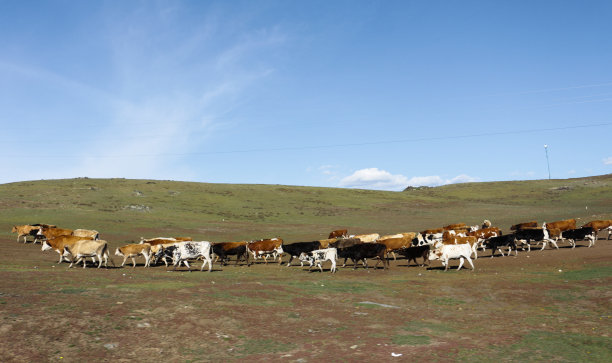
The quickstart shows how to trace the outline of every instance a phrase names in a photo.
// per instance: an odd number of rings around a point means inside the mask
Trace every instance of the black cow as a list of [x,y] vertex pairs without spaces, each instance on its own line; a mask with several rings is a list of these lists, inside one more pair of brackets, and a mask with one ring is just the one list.
[[[405,256],[408,261],[409,266],[412,259],[416,264],[420,266],[424,266],[426,261],[429,266],[428,253],[429,255],[430,245],[423,245],[421,246],[414,246],[407,248],[403,248],[398,251],[399,254]],[[419,265],[416,259],[419,257],[423,258],[423,264]]]
[[[286,245],[282,243],[283,252],[289,254],[289,260],[286,266],[291,266],[291,262],[294,257],[298,259],[301,253],[309,253],[313,251],[321,248],[321,245],[319,241],[314,241],[310,242],[298,242]],[[301,264],[303,267],[303,260]]]
[[363,243],[340,249],[338,249],[338,257],[347,259],[350,258],[354,261],[354,265],[353,269],[356,269],[358,260],[364,260],[364,265],[366,269],[368,268],[366,259],[371,258],[379,258],[374,268],[376,268],[382,260],[384,269],[388,269],[389,263],[385,257],[386,247],[384,244],[376,243]]
[[249,255],[246,248],[247,244],[246,242],[222,242],[218,243],[214,243],[212,246],[212,251],[219,259],[222,266],[226,264],[226,257],[229,261],[229,256],[236,255],[236,261],[235,265],[237,265],[240,260],[244,258],[247,264],[247,267],[250,266],[249,259]]
[[572,244],[572,248],[575,248],[576,244],[575,241],[589,239],[589,247],[593,246],[595,242],[596,236],[596,232],[594,228],[590,227],[583,227],[581,228],[573,229],[561,232],[561,238],[566,239]]
[[518,253],[516,243],[516,238],[515,234],[506,234],[508,235],[503,235],[489,238],[485,243],[486,248],[491,248],[491,258],[494,256],[495,252],[498,248],[503,257],[505,255],[501,249],[502,246],[509,247],[508,256],[513,248],[514,248],[516,256]]

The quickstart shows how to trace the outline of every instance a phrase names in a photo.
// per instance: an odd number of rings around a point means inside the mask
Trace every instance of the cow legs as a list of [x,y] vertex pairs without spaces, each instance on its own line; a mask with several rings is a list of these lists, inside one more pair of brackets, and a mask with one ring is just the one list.
[[460,257],[460,262],[458,267],[457,270],[458,271],[460,270],[464,263],[464,257]]
[[473,271],[475,269],[473,264],[469,256],[465,258],[467,259],[467,260],[470,265],[471,265]]

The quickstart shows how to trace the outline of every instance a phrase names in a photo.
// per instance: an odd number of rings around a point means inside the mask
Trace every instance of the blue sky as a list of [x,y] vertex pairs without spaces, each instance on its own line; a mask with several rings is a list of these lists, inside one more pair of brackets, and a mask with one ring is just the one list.
[[278,184],[398,190],[410,185],[440,185],[459,182],[537,179],[548,178],[544,144],[548,145],[551,177],[566,178],[612,173],[612,21],[612,1],[59,1],[0,1],[0,123],[4,135],[0,148],[0,182],[80,177],[116,177],[228,183]]

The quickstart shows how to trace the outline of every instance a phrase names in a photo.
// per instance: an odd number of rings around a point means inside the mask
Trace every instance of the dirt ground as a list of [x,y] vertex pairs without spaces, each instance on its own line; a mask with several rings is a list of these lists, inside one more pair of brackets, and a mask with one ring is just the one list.
[[238,360],[303,362],[328,361],[438,361],[609,361],[612,356],[612,242],[600,237],[595,247],[589,249],[583,241],[574,250],[562,243],[559,249],[520,251],[517,256],[490,258],[490,250],[478,255],[475,272],[464,268],[456,272],[457,261],[451,261],[451,270],[444,272],[439,261],[433,261],[430,267],[409,266],[406,260],[391,261],[390,270],[344,267],[336,275],[329,272],[329,262],[323,273],[305,268],[280,266],[276,263],[215,267],[212,273],[196,271],[169,271],[163,265],[145,269],[141,258],[136,268],[67,268],[68,264],[58,264],[56,252],[41,252],[39,245],[17,243],[14,239],[1,239],[2,255],[0,282],[0,354],[3,362],[88,361],[144,361],[197,362]]

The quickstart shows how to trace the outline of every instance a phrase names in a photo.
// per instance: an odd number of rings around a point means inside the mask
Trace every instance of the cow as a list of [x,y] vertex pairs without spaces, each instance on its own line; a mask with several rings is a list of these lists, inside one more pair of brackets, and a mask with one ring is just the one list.
[[348,235],[348,233],[347,229],[342,229],[338,230],[335,230],[329,233],[328,239],[336,238],[340,238],[344,237]]
[[368,234],[354,235],[349,237],[352,238],[356,238],[360,239],[363,243],[370,243],[378,241],[376,240],[381,236],[377,233],[370,233],[372,234]]
[[[64,246],[64,251],[63,256],[66,257],[71,256],[71,263],[69,267],[70,269],[75,263],[77,264],[81,261],[83,261],[83,268],[86,268],[86,257],[97,257],[99,260],[98,268],[100,268],[104,260],[105,267],[108,267],[107,264],[109,258],[108,245],[106,241],[102,240],[90,240],[84,239],[77,241],[73,246]],[[111,262],[114,264],[111,258]]]
[[449,259],[461,259],[457,270],[460,270],[464,263],[464,259],[468,261],[474,271],[474,266],[470,257],[473,251],[471,245],[467,243],[463,244],[445,244],[434,250],[430,251],[429,256],[429,261],[436,260],[440,260],[445,267],[445,271],[447,271],[449,267]]
[[[88,237],[66,236],[58,236],[58,237],[42,241],[41,251],[54,250],[60,255],[58,263],[61,263],[64,259],[64,246],[72,246],[79,241],[92,239]],[[95,257],[92,257],[93,262],[95,263]]]
[[514,247],[515,253],[517,256],[518,252],[516,245],[515,236],[514,234],[508,234],[506,235],[502,235],[490,237],[485,243],[486,248],[491,248],[491,258],[493,258],[495,254],[496,250],[499,250],[502,256],[505,256],[501,248],[502,247],[508,247],[508,256]]
[[68,235],[72,235],[73,231],[73,230],[69,229],[55,228],[44,228],[40,229],[37,235],[37,240],[38,238],[43,239],[51,239],[59,236]]
[[133,263],[133,268],[136,268],[135,257],[142,255],[145,259],[145,263],[144,267],[150,267],[151,249],[151,245],[147,243],[138,244],[130,244],[117,248],[114,255],[120,256],[124,258],[121,267],[124,266],[128,258],[132,258],[131,259]]
[[[266,265],[267,263],[267,258],[269,254],[274,254],[275,256],[279,254],[282,255],[283,251],[282,248],[283,240],[279,238],[274,238],[270,239],[264,239],[251,242],[247,244],[247,250],[253,254],[254,259],[257,259],[259,257],[263,257]],[[282,257],[280,263],[278,264],[282,263]]]
[[154,246],[160,244],[176,243],[177,242],[192,241],[191,237],[159,237],[148,239],[142,238],[141,236],[141,240],[140,243],[148,243],[152,246]]
[[412,259],[418,265],[417,258],[422,258],[424,263],[419,266],[424,266],[426,261],[428,262],[428,256],[430,249],[430,245],[422,245],[420,246],[412,246],[405,248],[400,249],[398,252],[401,255],[405,256],[408,261],[409,266]]
[[332,238],[330,239],[325,239],[317,241],[319,242],[321,247],[319,248],[323,249],[328,248],[330,243],[333,243],[340,239],[336,238]]
[[90,237],[95,240],[99,239],[99,232],[94,230],[80,229],[75,229],[72,234],[73,236],[84,237]]
[[454,224],[451,224],[443,227],[443,230],[451,230],[462,229],[466,229],[468,228],[466,224],[464,223],[458,223]]
[[441,234],[444,232],[444,228],[438,228],[434,229],[427,229],[423,231],[419,232],[424,236],[432,234]]
[[227,242],[213,243],[212,248],[212,252],[220,259],[222,267],[226,262],[226,258],[231,255],[236,255],[236,261],[235,265],[237,265],[241,258],[244,258],[247,264],[247,267],[250,266],[249,260],[249,256],[246,247],[248,242],[244,241],[239,242]]
[[415,238],[416,234],[414,233],[408,233],[405,235],[400,234],[399,237],[395,237],[383,239],[379,239],[376,243],[383,243],[386,247],[385,253],[388,258],[389,253],[393,253],[394,262],[396,258],[395,252],[403,248],[408,248],[412,244],[412,240]]
[[[289,259],[287,263],[287,267],[291,266],[291,262],[294,257],[299,258],[303,252],[307,254],[313,251],[321,249],[321,243],[318,241],[313,241],[311,242],[298,242],[290,244],[283,244],[282,246],[283,252],[289,255]],[[303,262],[300,258],[301,266],[303,266]]]
[[541,250],[545,248],[549,242],[553,245],[558,249],[558,247],[555,241],[551,239],[547,229],[545,228],[529,228],[523,227],[523,228],[516,230],[514,234],[515,236],[515,240],[520,242],[523,244],[528,246],[528,252],[531,248],[531,241],[540,242],[543,244]]
[[366,259],[371,258],[377,258],[378,260],[374,267],[375,269],[382,260],[383,264],[383,269],[389,269],[389,263],[385,257],[386,246],[384,244],[376,243],[364,243],[360,244],[357,244],[346,248],[338,249],[337,253],[338,257],[347,259],[350,258],[354,261],[354,270],[357,266],[357,262],[363,260],[365,268],[368,268]]
[[487,239],[498,236],[502,235],[502,232],[496,227],[490,227],[488,228],[484,228],[473,231],[467,233],[467,236],[473,236],[477,237],[478,241],[478,243],[483,249],[484,251],[484,243]]
[[[331,248],[337,248],[338,250],[360,244],[364,244],[363,243],[359,238],[346,238],[342,239],[337,239],[335,242],[329,243],[328,247]],[[347,266],[346,265],[347,258],[345,258],[342,268],[343,267]]]
[[525,222],[516,224],[511,226],[510,229],[511,230],[515,231],[527,228],[538,228],[538,224],[537,221],[531,221],[529,222]]
[[567,220],[558,221],[546,223],[545,221],[543,224],[543,228],[551,229],[552,228],[557,228],[562,232],[572,229],[576,229],[576,220],[574,219],[569,219]]
[[[17,242],[19,242],[20,237],[24,236],[24,243],[28,242],[27,241],[27,236],[31,236],[32,235],[36,236],[41,228],[37,226],[27,225],[21,225],[15,226],[15,224],[12,228],[11,232],[13,233],[17,233]],[[34,239],[34,242],[36,242],[36,239]]]
[[332,264],[330,269],[331,273],[337,272],[336,262],[337,258],[337,248],[328,248],[326,249],[321,249],[315,250],[308,252],[301,252],[298,258],[299,258],[303,266],[303,262],[310,262],[309,271],[314,264],[319,268],[321,272],[323,271],[322,267],[322,263],[329,260]]
[[612,232],[612,220],[594,220],[583,225],[582,227],[589,227],[593,228],[596,232],[597,233],[602,230],[604,229],[608,229],[608,234],[607,239],[610,239],[610,235]]
[[453,236],[445,240],[436,242],[433,246],[434,248],[438,248],[444,245],[468,244],[471,246],[476,259],[478,258],[477,254],[478,240],[475,236]]
[[209,265],[208,272],[212,271],[211,243],[207,241],[187,241],[185,242],[177,243],[173,253],[173,259],[174,271],[182,262],[187,266],[190,272],[191,271],[188,260],[203,257],[204,259],[201,268],[201,272],[206,264]]
[[561,232],[561,237],[568,240],[572,246],[572,249],[575,248],[577,240],[584,240],[589,239],[589,248],[595,244],[597,233],[593,227],[582,227],[577,229],[572,229]]
[[177,248],[177,247],[180,242],[173,243],[163,244],[156,245],[151,247],[152,254],[155,258],[152,264],[156,265],[161,258],[164,263],[167,269],[168,265],[168,260],[170,260],[173,264],[174,260],[174,252]]

